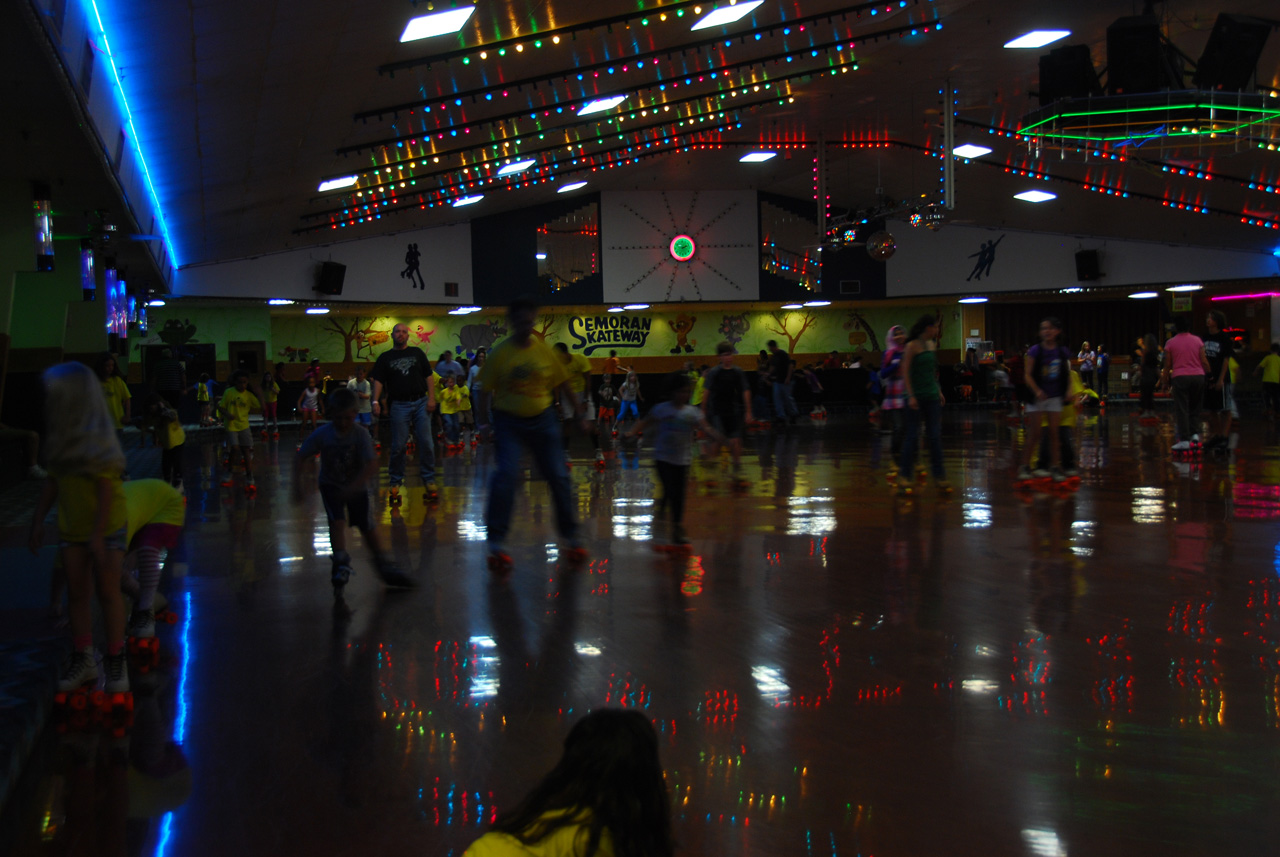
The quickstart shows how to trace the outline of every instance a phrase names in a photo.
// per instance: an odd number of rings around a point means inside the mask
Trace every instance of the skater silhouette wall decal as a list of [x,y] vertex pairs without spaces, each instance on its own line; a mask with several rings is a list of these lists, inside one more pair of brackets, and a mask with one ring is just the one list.
[[409,279],[412,287],[416,276],[416,288],[425,290],[425,285],[420,272],[419,264],[420,254],[417,243],[410,243],[405,254],[405,269],[399,273],[401,277]]
[[983,275],[990,276],[996,253],[996,248],[1005,236],[1001,235],[997,240],[984,242],[978,253],[968,255],[968,258],[976,258],[977,262],[965,281],[970,281],[976,279],[980,281]]

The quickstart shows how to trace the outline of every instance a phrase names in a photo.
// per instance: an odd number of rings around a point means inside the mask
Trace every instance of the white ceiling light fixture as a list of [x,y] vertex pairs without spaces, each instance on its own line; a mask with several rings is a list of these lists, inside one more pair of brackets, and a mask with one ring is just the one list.
[[1049,201],[1057,198],[1055,194],[1048,192],[1035,190],[1031,190],[1014,195],[1014,198],[1025,201],[1035,203],[1039,203]]
[[607,312],[612,313],[619,313],[625,311],[624,307],[619,306],[616,306],[608,308]]
[[535,159],[526,159],[506,165],[499,169],[497,173],[498,176],[504,176],[522,172],[537,163]]
[[777,156],[777,152],[771,151],[753,151],[742,156],[739,160],[743,163],[757,163],[769,160]]
[[987,302],[989,299],[986,297],[974,296],[976,297],[968,297],[959,299],[958,303],[963,304],[979,304]]
[[484,195],[473,195],[459,198],[453,201],[452,206],[455,207],[461,207],[471,205],[477,203],[483,199]]
[[544,260],[547,258],[547,254],[544,252],[539,252],[534,255],[537,260]]
[[957,156],[969,159],[980,157],[991,153],[993,149],[973,144],[964,144],[953,148],[953,154]]
[[1166,291],[1171,292],[1191,292],[1201,290],[1204,286],[1197,284],[1185,284],[1167,288]]
[[1128,295],[1129,298],[1134,299],[1150,299],[1158,297],[1158,293],[1153,291],[1148,291],[1146,292],[1138,292]]
[[1007,49],[1027,49],[1038,48],[1064,38],[1072,34],[1067,30],[1033,30],[1004,44],[1003,47]]
[[789,310],[795,310],[803,308],[803,304],[792,303],[794,304],[790,304],[782,305],[780,309]]
[[316,315],[321,315],[330,313],[330,309],[326,307],[310,307],[305,310],[305,314]]
[[295,303],[295,301],[288,299],[270,299],[266,302],[270,305],[277,306],[291,305]]
[[161,307],[166,306],[166,302],[161,299],[155,299],[148,301],[146,305],[149,307]]
[[749,14],[761,5],[765,0],[749,0],[749,2],[738,3],[733,5],[719,7],[698,20],[690,29],[694,31],[707,28],[721,26],[736,22]]
[[350,187],[356,184],[359,178],[355,175],[352,175],[343,177],[322,181],[318,187],[318,192],[322,192]]
[[462,28],[475,10],[474,5],[420,16],[411,19],[407,24],[399,40],[402,43],[456,32]]
[[831,305],[831,301],[821,300],[814,300],[803,303],[803,307],[822,307]]
[[610,109],[625,101],[629,96],[625,94],[592,100],[579,109],[577,115],[582,116],[605,111]]
[[647,309],[651,306],[646,303],[636,303],[634,304],[629,304],[624,306],[625,310],[635,311]]
[[585,181],[577,181],[579,182],[574,182],[564,185],[557,190],[557,193],[564,193],[579,189],[586,186],[589,183]]

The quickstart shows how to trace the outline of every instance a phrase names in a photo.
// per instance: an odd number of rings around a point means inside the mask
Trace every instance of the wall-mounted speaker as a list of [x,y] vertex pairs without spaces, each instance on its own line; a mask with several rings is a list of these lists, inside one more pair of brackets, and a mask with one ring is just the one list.
[[1198,89],[1247,92],[1255,81],[1257,65],[1274,23],[1266,20],[1240,15],[1220,13],[1193,76],[1193,82]]
[[1109,95],[1153,93],[1168,90],[1184,90],[1181,58],[1173,48],[1163,40],[1158,19],[1153,15],[1138,15],[1119,19],[1107,28],[1107,59],[1108,63],[1107,90]]
[[1076,252],[1075,257],[1077,280],[1083,282],[1100,280],[1101,276],[1099,265],[1099,254],[1097,250],[1081,250]]
[[346,266],[342,264],[329,261],[325,261],[321,265],[317,278],[315,290],[326,295],[342,295]]

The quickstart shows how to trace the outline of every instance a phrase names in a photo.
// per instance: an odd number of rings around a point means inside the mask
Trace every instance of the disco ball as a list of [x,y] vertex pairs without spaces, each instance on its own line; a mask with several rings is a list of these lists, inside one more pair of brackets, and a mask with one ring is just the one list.
[[886,231],[879,231],[870,236],[867,241],[867,252],[873,259],[884,261],[893,256],[896,250],[896,245],[894,237]]
[[918,212],[913,212],[909,218],[909,222],[912,227],[918,227],[923,223],[924,219],[922,215]]

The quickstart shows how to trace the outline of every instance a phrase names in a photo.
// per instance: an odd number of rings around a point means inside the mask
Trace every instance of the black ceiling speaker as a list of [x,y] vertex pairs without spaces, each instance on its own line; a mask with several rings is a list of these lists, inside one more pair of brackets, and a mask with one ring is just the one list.
[[1075,257],[1077,280],[1083,282],[1097,281],[1101,278],[1099,266],[1099,254],[1097,250],[1081,250],[1076,252]]
[[1093,65],[1090,49],[1087,45],[1071,45],[1054,49],[1039,58],[1039,104],[1045,106],[1063,99],[1082,98],[1102,95],[1102,88],[1096,71]]
[[1220,13],[1193,76],[1193,83],[1199,89],[1238,92],[1252,90],[1255,81],[1257,64],[1274,24],[1258,18]]
[[1157,19],[1153,14],[1120,18],[1107,28],[1107,58],[1108,64],[1107,91],[1110,95],[1147,93],[1184,89],[1181,59],[1175,49],[1163,39]]
[[346,266],[337,262],[325,261],[321,265],[318,275],[315,290],[326,295],[342,295]]

